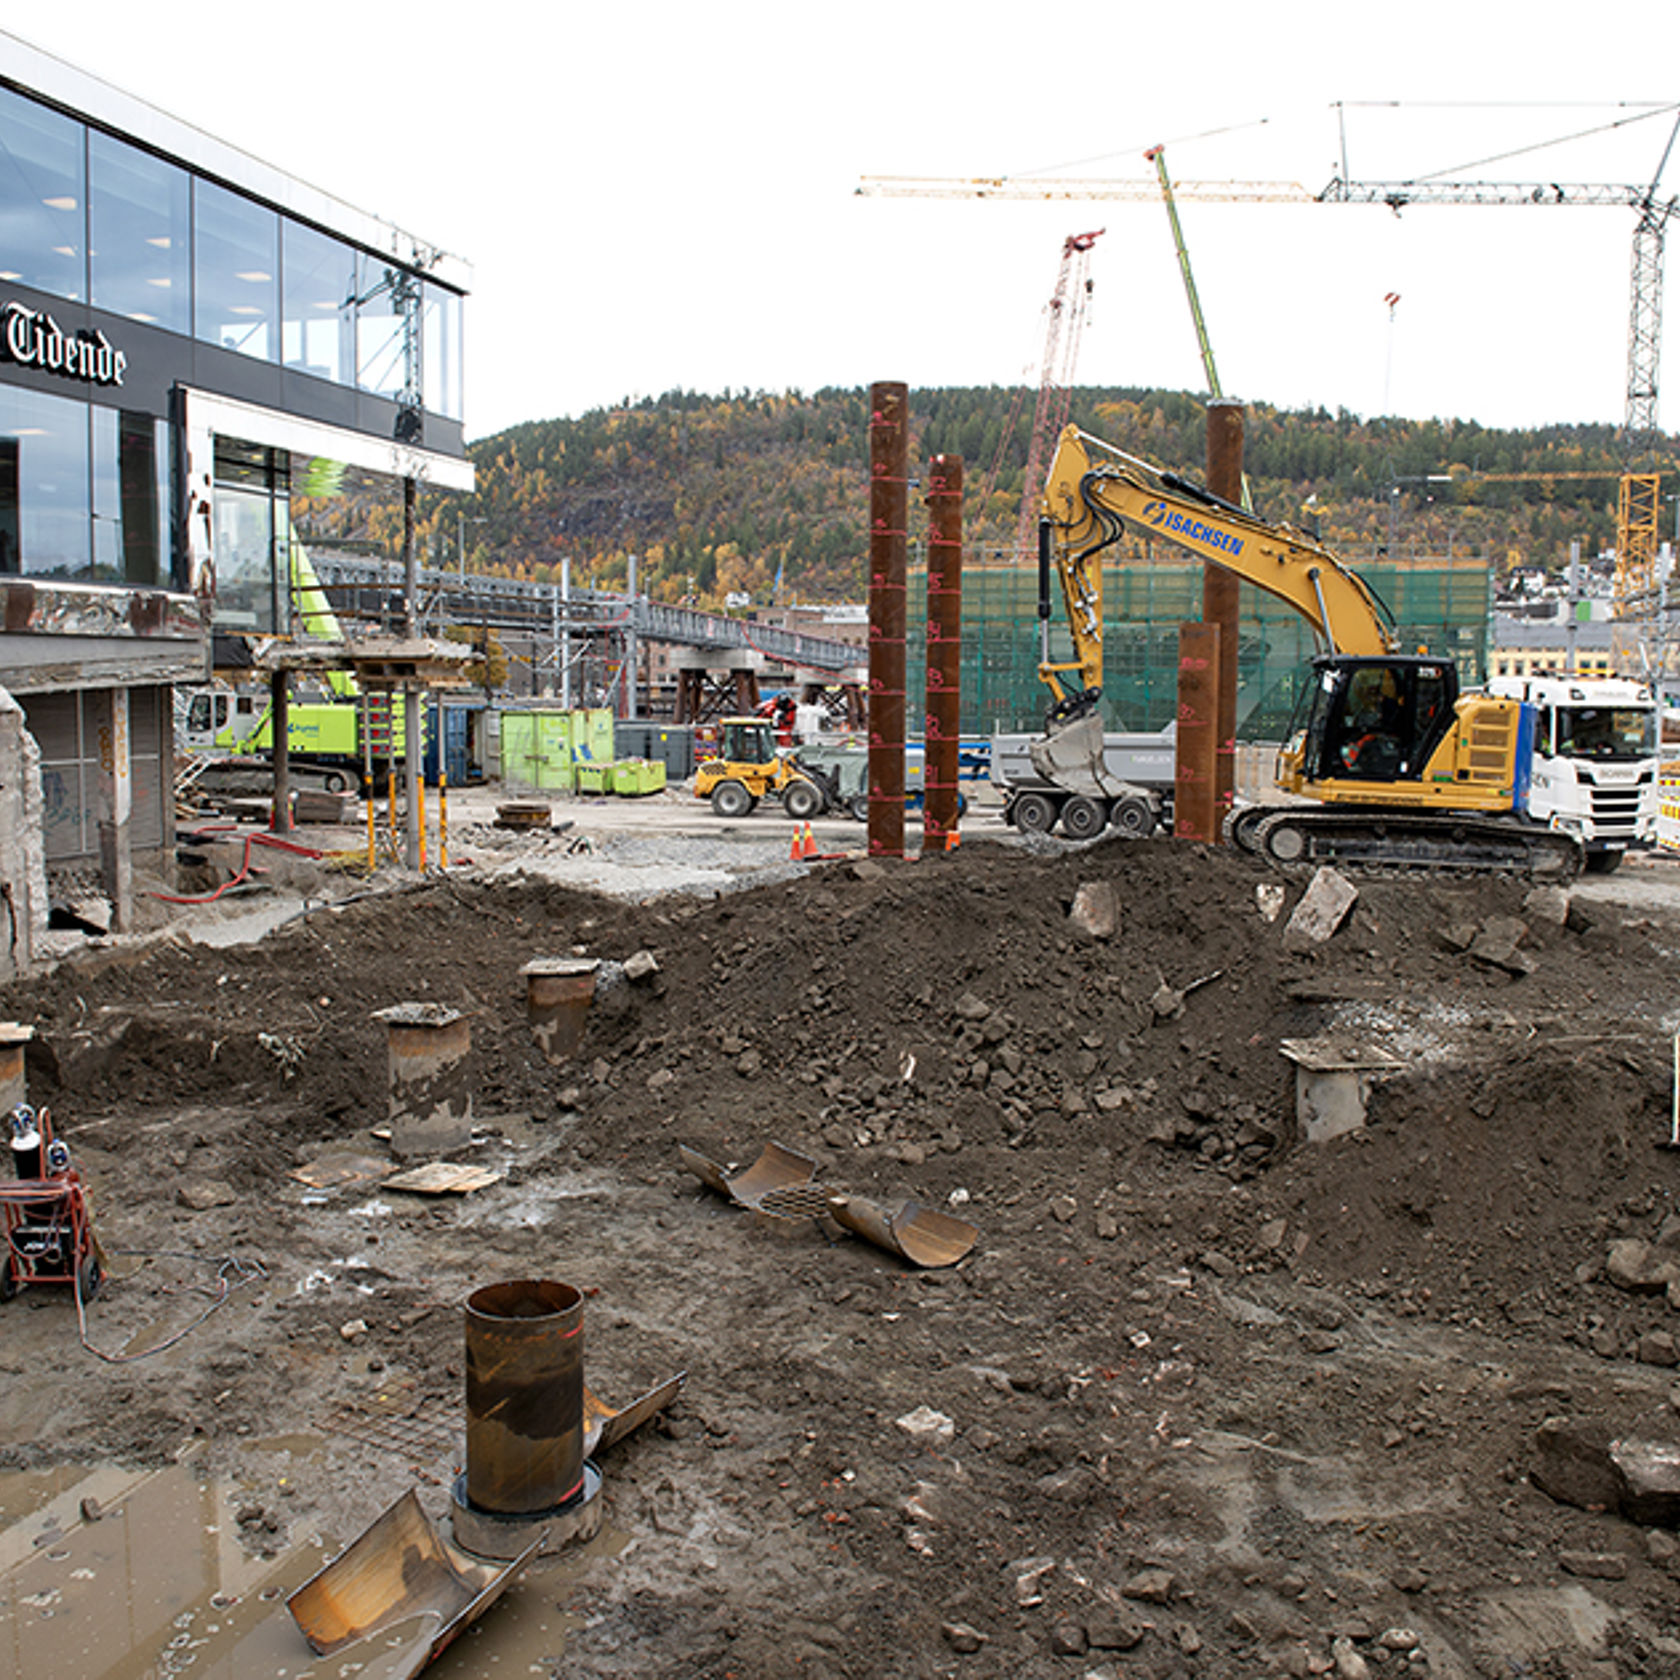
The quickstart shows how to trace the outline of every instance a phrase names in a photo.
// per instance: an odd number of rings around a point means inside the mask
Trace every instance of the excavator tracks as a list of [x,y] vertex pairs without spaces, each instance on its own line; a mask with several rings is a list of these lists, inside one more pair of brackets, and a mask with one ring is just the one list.
[[1360,870],[1453,873],[1518,872],[1546,882],[1568,883],[1578,875],[1585,861],[1582,846],[1573,836],[1538,826],[1494,817],[1286,805],[1244,808],[1227,820],[1227,835],[1237,846],[1285,869],[1327,864]]

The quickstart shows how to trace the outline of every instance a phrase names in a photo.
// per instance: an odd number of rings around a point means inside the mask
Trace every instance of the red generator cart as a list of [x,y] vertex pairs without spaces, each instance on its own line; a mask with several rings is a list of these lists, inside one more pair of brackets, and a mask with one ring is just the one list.
[[0,1183],[0,1217],[3,1221],[4,1251],[0,1255],[0,1302],[10,1300],[27,1283],[71,1284],[82,1303],[93,1299],[103,1278],[89,1215],[87,1196],[80,1174],[72,1165],[68,1146],[53,1136],[49,1111],[20,1104],[9,1114],[10,1144],[16,1182]]

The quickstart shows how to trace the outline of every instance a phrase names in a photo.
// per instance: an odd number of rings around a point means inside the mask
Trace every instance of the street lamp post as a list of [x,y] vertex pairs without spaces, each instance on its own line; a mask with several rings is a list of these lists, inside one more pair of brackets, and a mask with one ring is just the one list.
[[466,523],[481,525],[489,522],[487,517],[473,517],[468,519],[458,507],[457,512],[457,538],[458,576],[460,581],[464,586],[465,570],[464,527]]

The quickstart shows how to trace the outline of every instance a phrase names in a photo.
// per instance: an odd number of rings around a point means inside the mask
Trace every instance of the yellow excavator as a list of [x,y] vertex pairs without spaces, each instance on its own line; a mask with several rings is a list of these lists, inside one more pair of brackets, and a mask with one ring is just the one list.
[[1451,659],[1402,654],[1392,614],[1368,584],[1318,541],[1285,524],[1272,524],[1192,483],[1070,427],[1063,432],[1047,481],[1040,541],[1042,614],[1046,568],[1053,567],[1061,583],[1077,658],[1039,668],[1058,700],[1051,714],[1049,753],[1071,764],[1101,762],[1101,556],[1128,527],[1171,541],[1287,602],[1313,626],[1323,644],[1278,760],[1277,785],[1290,799],[1244,806],[1227,821],[1232,842],[1280,864],[1333,862],[1382,867],[1522,870],[1551,879],[1570,880],[1582,868],[1582,847],[1574,836],[1531,821],[1527,814],[1535,709],[1520,700],[1461,691]]

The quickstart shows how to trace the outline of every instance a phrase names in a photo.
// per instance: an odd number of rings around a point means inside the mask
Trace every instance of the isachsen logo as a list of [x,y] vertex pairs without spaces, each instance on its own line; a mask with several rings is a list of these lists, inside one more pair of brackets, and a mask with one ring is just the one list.
[[1160,500],[1148,502],[1142,512],[1142,521],[1154,529],[1177,535],[1185,540],[1237,556],[1243,552],[1247,540],[1203,521],[1192,519]]

